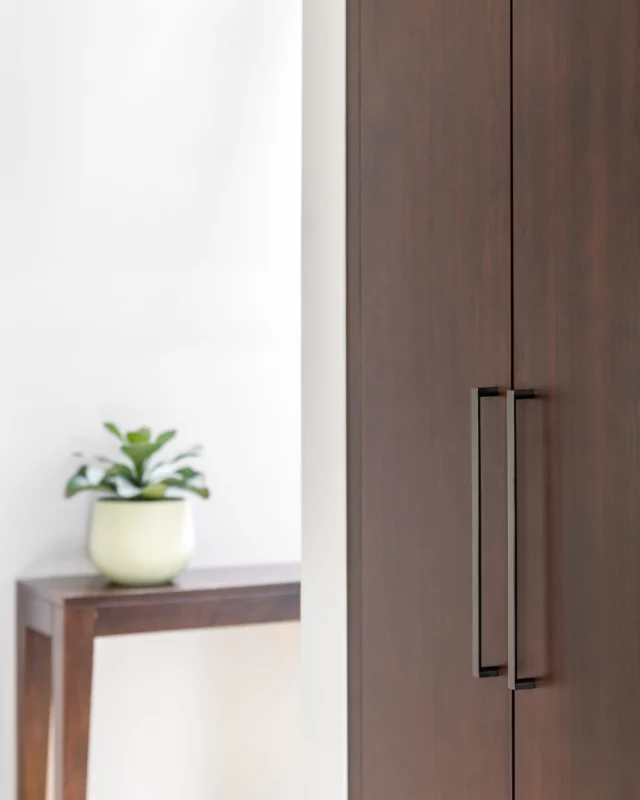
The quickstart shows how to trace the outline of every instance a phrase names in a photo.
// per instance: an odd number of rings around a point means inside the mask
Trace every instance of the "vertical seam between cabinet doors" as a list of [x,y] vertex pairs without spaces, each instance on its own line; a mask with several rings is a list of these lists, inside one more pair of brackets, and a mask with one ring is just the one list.
[[362,242],[361,198],[362,184],[361,139],[361,93],[362,75],[361,52],[361,0],[347,0],[346,70],[347,136],[347,209],[347,417],[348,423],[347,446],[347,527],[347,591],[348,607],[347,686],[348,690],[347,709],[348,744],[347,748],[348,800],[363,800],[362,646],[363,570],[362,549],[362,416],[363,412],[362,395],[362,269],[361,264]]
[[510,168],[510,333],[511,343],[510,352],[511,388],[515,390],[515,289],[514,282],[515,268],[515,236],[514,213],[514,48],[514,14],[513,10],[515,0],[510,0],[509,5],[509,114]]
[[[510,343],[511,389],[515,390],[515,276],[515,261],[514,174],[515,160],[514,137],[514,6],[515,0],[509,0],[509,111],[510,171]],[[509,777],[510,787],[510,800],[516,800],[516,692],[510,692],[510,773]]]
[[516,724],[515,720],[516,714],[516,691],[510,691],[510,761],[510,774],[509,778],[510,782],[510,796],[511,800],[515,800],[516,793],[515,780],[515,730]]

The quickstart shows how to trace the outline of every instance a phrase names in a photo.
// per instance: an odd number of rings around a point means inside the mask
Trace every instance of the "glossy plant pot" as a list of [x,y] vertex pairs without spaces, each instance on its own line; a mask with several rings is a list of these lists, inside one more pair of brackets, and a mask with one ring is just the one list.
[[129,586],[152,586],[170,582],[187,566],[194,547],[194,533],[190,507],[184,499],[140,501],[101,499],[94,504],[92,516],[89,544],[90,557],[98,571],[116,583]]

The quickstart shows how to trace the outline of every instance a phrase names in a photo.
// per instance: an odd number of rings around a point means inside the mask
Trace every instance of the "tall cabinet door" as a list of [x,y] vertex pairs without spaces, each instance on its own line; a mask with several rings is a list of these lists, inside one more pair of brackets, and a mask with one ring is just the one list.
[[639,0],[514,0],[514,346],[516,387],[537,389],[540,398],[521,402],[518,418],[518,523],[520,676],[538,678],[535,690],[515,694],[515,800],[629,800],[640,797],[640,4]]
[[[351,800],[508,800],[510,715],[505,676],[480,680],[472,677],[471,456],[470,391],[473,386],[509,385],[511,376],[509,0],[351,0],[349,16],[349,350],[350,744]],[[483,546],[482,573],[483,657],[486,663],[506,663],[506,527],[504,398],[482,400],[482,487]]]

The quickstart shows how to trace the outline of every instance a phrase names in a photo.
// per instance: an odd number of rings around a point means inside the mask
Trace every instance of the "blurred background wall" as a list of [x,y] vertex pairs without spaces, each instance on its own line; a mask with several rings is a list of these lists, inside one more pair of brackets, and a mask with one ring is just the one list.
[[[14,582],[17,576],[88,571],[84,546],[90,498],[62,499],[63,484],[73,468],[72,450],[107,451],[115,446],[99,426],[109,418],[123,426],[178,427],[182,445],[203,444],[212,500],[194,503],[198,535],[195,565],[296,560],[300,557],[300,237],[302,8],[299,0],[9,0],[0,1],[0,419],[3,428],[0,485],[0,798],[14,797]],[[297,624],[261,628],[129,637],[97,642],[89,787],[89,800],[255,800],[300,800],[300,638]]]

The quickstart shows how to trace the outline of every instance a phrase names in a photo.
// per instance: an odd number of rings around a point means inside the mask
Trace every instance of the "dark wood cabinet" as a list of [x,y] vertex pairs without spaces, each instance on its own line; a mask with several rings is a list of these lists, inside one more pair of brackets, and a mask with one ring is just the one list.
[[[491,384],[508,385],[511,373],[510,322],[509,13],[502,0],[437,0],[363,0],[360,9],[360,52],[351,54],[359,74],[359,168],[353,172],[350,192],[359,195],[359,216],[350,227],[350,236],[358,238],[359,254],[352,259],[352,302],[359,305],[358,353],[352,352],[351,390],[361,398],[352,415],[351,458],[357,459],[357,489],[353,486],[349,503],[359,507],[360,522],[351,528],[352,545],[358,539],[359,558],[351,561],[353,614],[352,637],[359,640],[358,671],[352,671],[352,717],[360,732],[352,763],[361,758],[361,798],[371,800],[475,797],[480,785],[493,800],[508,800],[510,718],[505,679],[478,681],[471,676],[470,487],[470,387]],[[500,537],[505,521],[504,401],[499,397],[483,400],[484,585],[484,658],[502,663],[506,657],[505,539]]]
[[[640,0],[348,0],[348,203],[349,723],[350,800],[632,800],[640,796],[640,464]],[[482,399],[480,479],[482,546],[480,567],[483,663],[499,666],[498,676],[479,679],[472,675],[472,458],[470,389],[496,385],[500,394]],[[516,471],[509,468],[507,391],[531,389],[534,397],[516,403]],[[531,678],[536,688],[512,692],[506,679],[509,664],[519,678]],[[517,665],[507,641],[513,620],[517,621]]]
[[516,695],[516,800],[629,800],[640,797],[640,396],[640,3],[636,0],[520,0],[514,3],[514,270],[513,275],[515,384],[538,389],[541,402],[524,406],[519,440],[522,444],[520,538],[524,552],[520,563],[523,612],[521,639],[527,646],[522,670],[536,669],[541,678],[535,691]]

